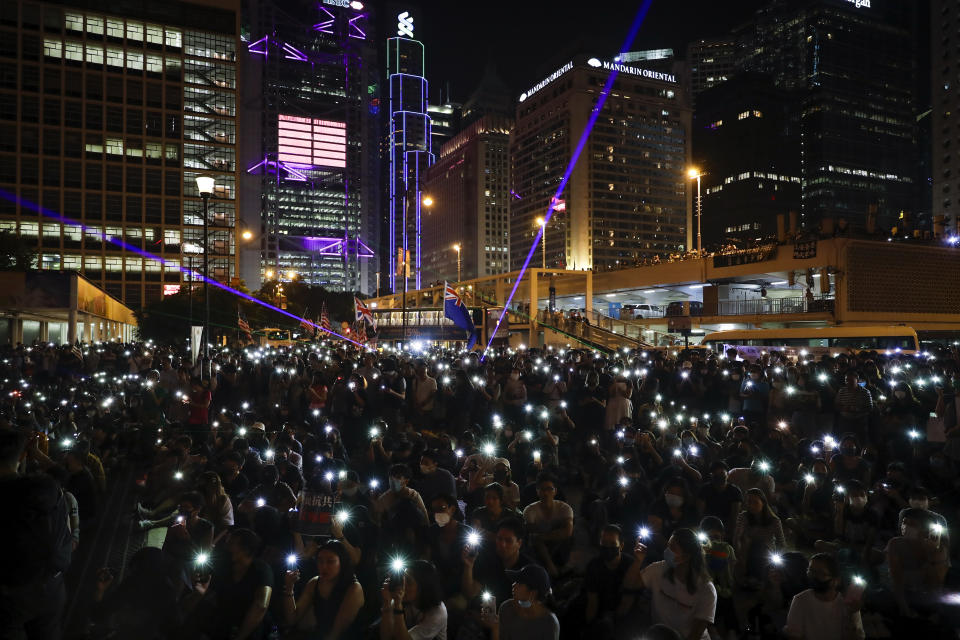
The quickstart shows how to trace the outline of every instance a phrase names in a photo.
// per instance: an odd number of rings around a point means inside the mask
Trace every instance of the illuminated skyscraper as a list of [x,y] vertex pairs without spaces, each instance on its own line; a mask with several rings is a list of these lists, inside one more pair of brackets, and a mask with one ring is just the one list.
[[388,204],[387,237],[389,256],[389,287],[395,291],[404,289],[402,280],[398,278],[398,267],[404,255],[410,256],[406,268],[410,278],[408,288],[419,288],[421,284],[421,228],[422,186],[426,169],[434,161],[431,149],[431,119],[427,112],[428,84],[424,74],[424,45],[414,38],[414,19],[409,12],[405,11],[397,15],[397,36],[387,39],[387,71],[389,91],[389,116],[387,153],[388,169]]
[[249,0],[245,8],[246,68],[244,90],[244,141],[241,148],[245,171],[242,188],[245,205],[242,218],[253,238],[241,250],[243,278],[255,289],[262,278],[285,277],[292,271],[297,279],[341,291],[373,292],[377,267],[372,248],[378,245],[379,221],[378,127],[379,89],[371,11],[361,2],[276,2],[272,0]]
[[[12,231],[39,254],[39,269],[75,270],[132,308],[178,291],[187,278],[176,265],[200,269],[202,262],[202,203],[195,180],[198,175],[214,177],[207,242],[210,277],[227,284],[234,273],[234,221],[236,212],[237,48],[239,41],[239,4],[228,0],[168,1],[161,3],[40,3],[6,0],[0,3],[0,189],[21,199],[0,198],[0,230]],[[119,239],[166,259],[166,265],[105,241],[103,236]],[[65,224],[37,214],[33,203],[82,223],[86,228]]]
[[630,265],[645,258],[682,251],[691,245],[689,186],[686,171],[690,156],[691,112],[676,74],[652,69],[640,63],[616,64],[610,60],[573,59],[521,95],[510,145],[511,177],[509,216],[510,263],[513,270],[522,268],[538,229],[538,218],[545,216],[612,67],[620,72],[566,187],[554,204],[554,213],[545,231],[546,255],[543,259],[539,248],[531,265],[575,269],[607,269]]
[[[935,0],[931,5],[932,84],[931,88],[932,114],[932,141],[933,193],[932,208],[934,217],[939,218],[948,224],[953,235],[960,233],[960,155],[957,148],[960,144],[960,129],[953,128],[954,112],[960,118],[960,81],[957,71],[960,66],[960,33],[956,27],[960,22],[960,5],[954,0]],[[952,144],[955,139],[958,145]],[[954,165],[958,165],[955,172]]]

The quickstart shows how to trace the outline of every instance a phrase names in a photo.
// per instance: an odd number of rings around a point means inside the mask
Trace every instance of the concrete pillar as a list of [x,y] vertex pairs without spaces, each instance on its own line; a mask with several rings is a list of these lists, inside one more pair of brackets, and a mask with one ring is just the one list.
[[75,344],[77,339],[77,309],[71,309],[68,311],[67,330],[66,342],[71,345]]
[[530,331],[530,345],[535,346],[535,334],[538,325],[537,321],[538,307],[538,276],[539,274],[537,269],[529,269],[529,286],[530,290],[529,301]]
[[584,308],[587,315],[591,314],[593,310],[593,283],[592,278],[593,274],[592,270],[588,270],[585,275],[586,281],[584,298],[585,302]]
[[46,343],[49,342],[49,321],[40,321],[39,324],[38,338],[40,342]]
[[497,276],[495,280],[494,286],[495,304],[504,304],[505,300],[505,277]]
[[13,317],[10,322],[10,328],[11,344],[14,346],[23,342],[23,320],[19,317]]
[[93,333],[92,320],[89,316],[85,316],[84,322],[83,335],[83,342],[90,344],[93,340]]

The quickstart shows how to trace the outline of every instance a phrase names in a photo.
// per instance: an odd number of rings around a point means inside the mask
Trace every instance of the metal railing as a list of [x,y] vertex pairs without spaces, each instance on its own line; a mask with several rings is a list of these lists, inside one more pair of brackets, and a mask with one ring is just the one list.
[[779,298],[764,298],[744,300],[732,300],[718,301],[717,316],[756,315],[777,315],[815,313],[833,313],[835,301],[833,298],[822,295],[808,299],[803,297]]

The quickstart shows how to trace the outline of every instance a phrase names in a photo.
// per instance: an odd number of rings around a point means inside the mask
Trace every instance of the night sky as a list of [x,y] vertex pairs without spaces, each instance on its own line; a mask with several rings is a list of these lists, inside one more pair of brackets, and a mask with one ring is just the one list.
[[[595,52],[599,55],[611,55],[618,50],[640,3],[610,0],[606,2],[571,0],[566,2],[489,0],[485,2],[421,2],[417,37],[425,43],[427,75],[431,85],[431,103],[438,99],[438,90],[449,82],[453,100],[463,102],[476,85],[488,60],[492,59],[501,78],[518,94],[576,53]],[[652,8],[631,50],[671,47],[683,58],[686,42],[697,38],[723,35],[733,26],[748,19],[767,0],[653,0]]]

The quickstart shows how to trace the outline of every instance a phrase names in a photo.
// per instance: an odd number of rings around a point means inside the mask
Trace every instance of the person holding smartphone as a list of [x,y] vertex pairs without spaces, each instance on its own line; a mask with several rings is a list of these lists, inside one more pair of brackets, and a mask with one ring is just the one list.
[[559,621],[547,604],[551,597],[550,579],[546,570],[539,565],[531,564],[518,571],[509,571],[508,575],[514,580],[512,587],[512,597],[502,604],[497,615],[485,613],[481,617],[481,623],[491,631],[491,640],[558,640],[560,629]]

